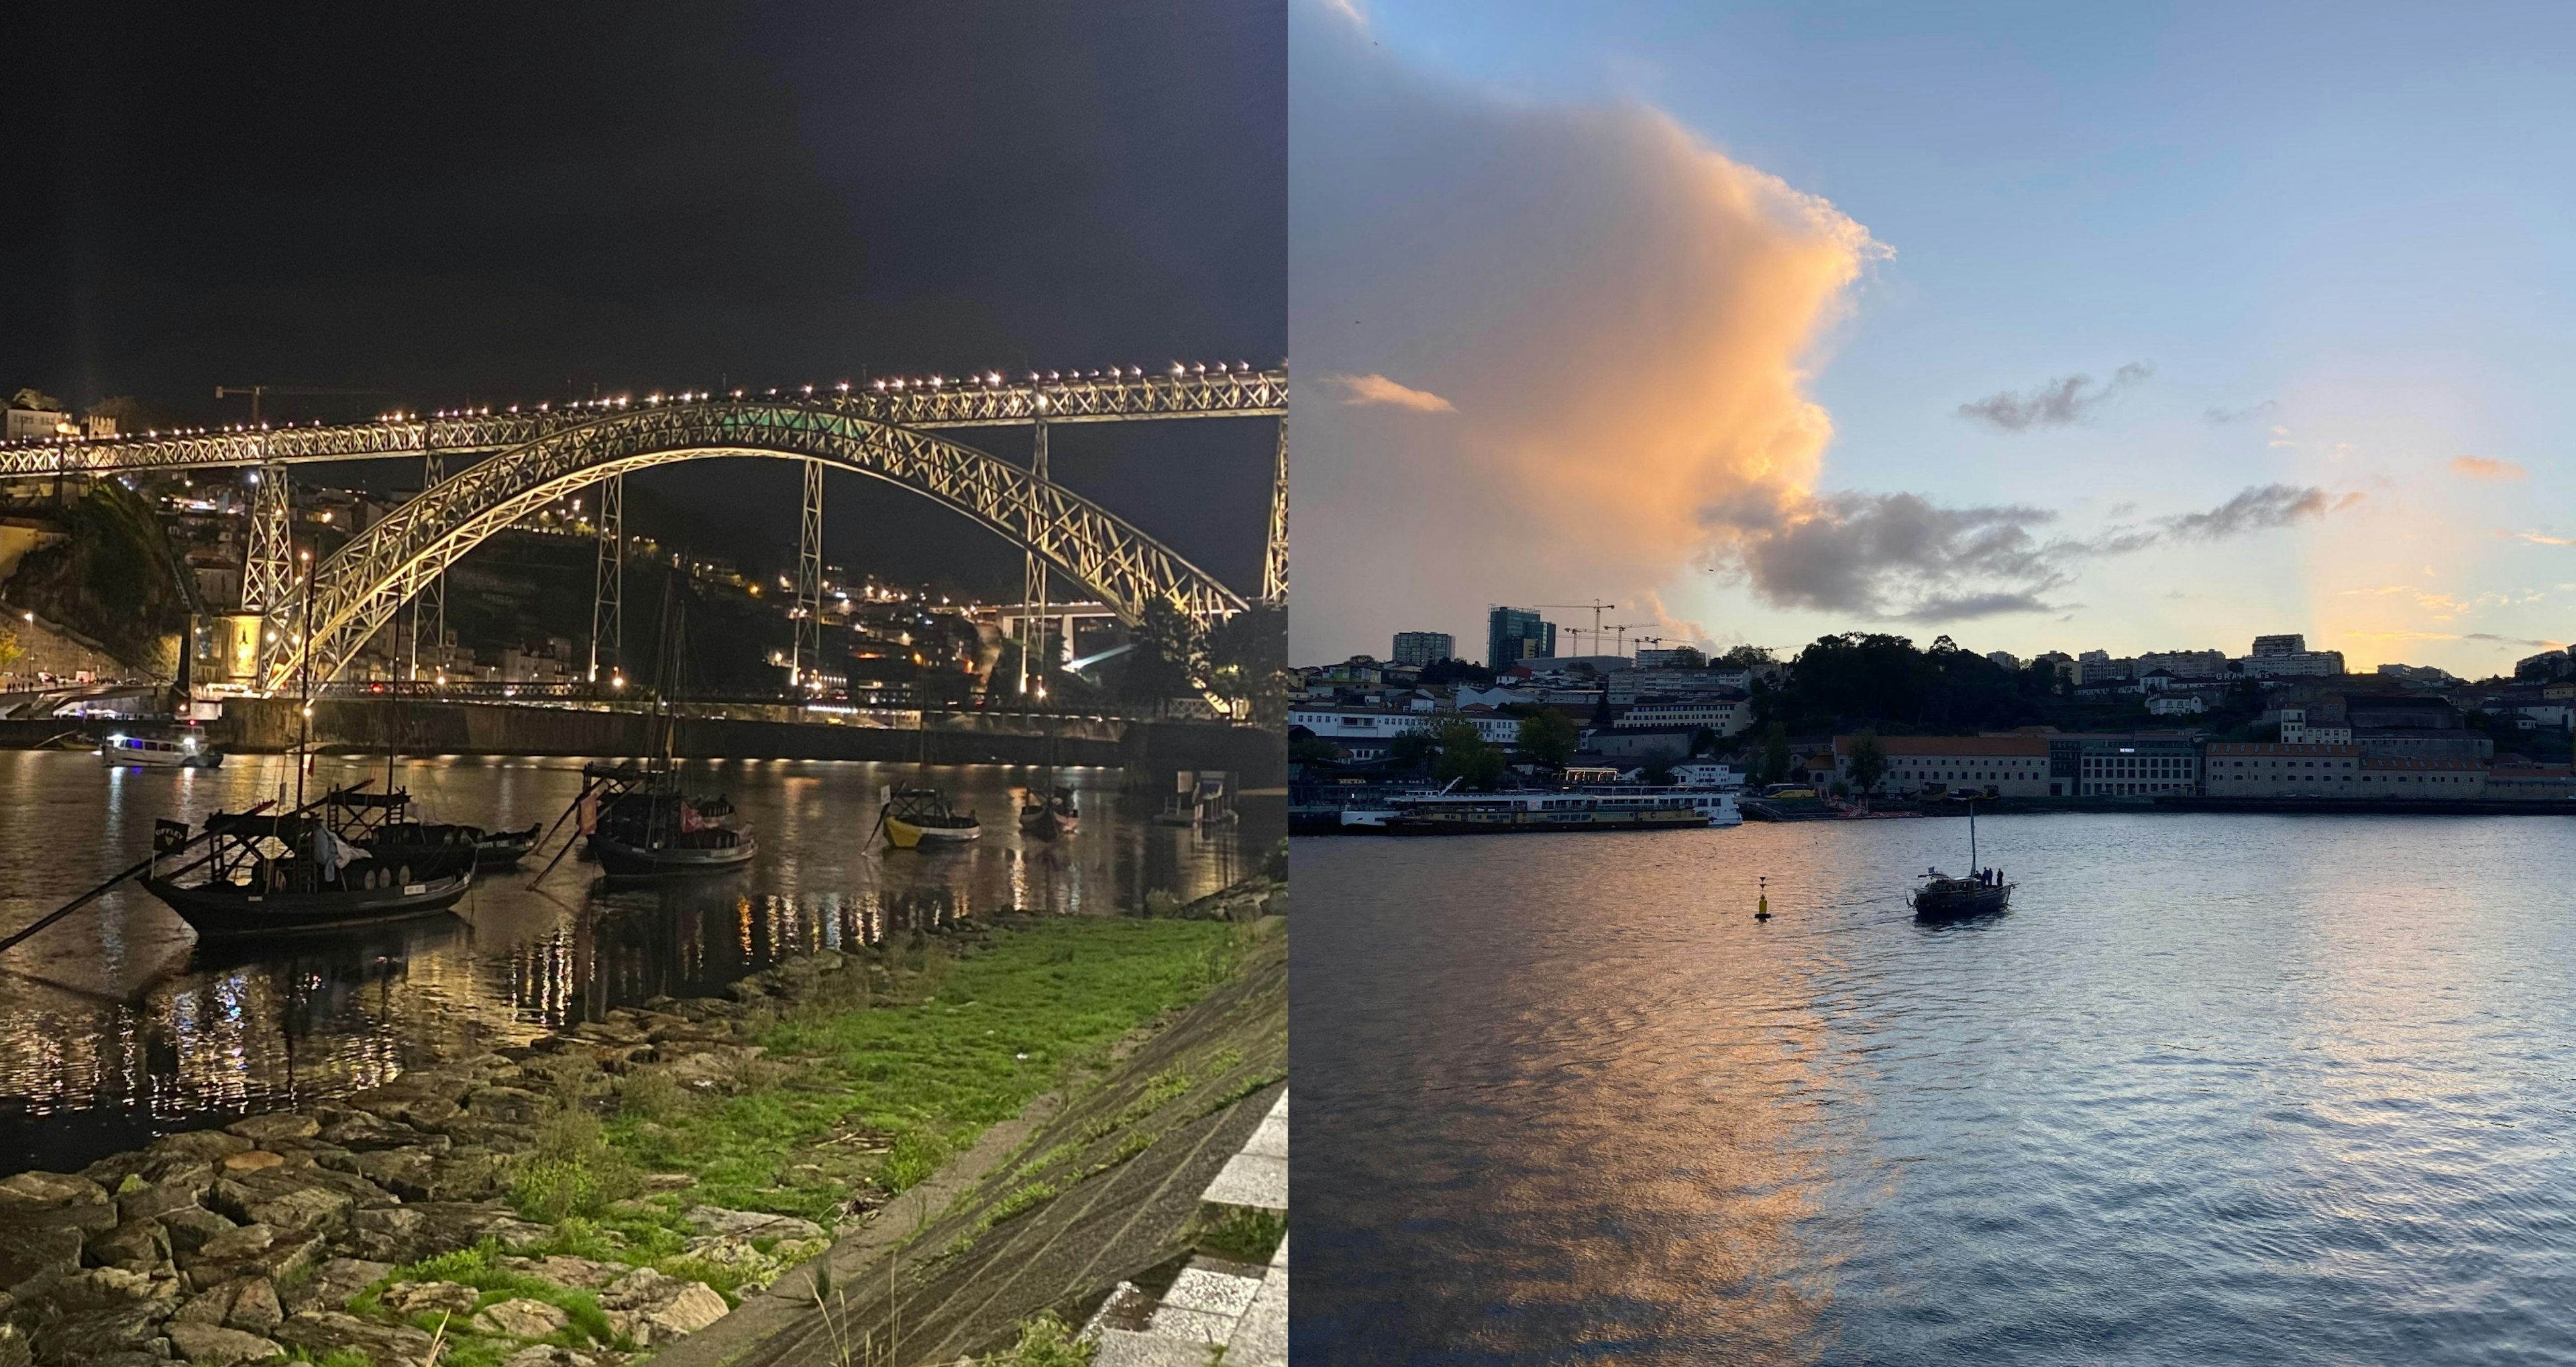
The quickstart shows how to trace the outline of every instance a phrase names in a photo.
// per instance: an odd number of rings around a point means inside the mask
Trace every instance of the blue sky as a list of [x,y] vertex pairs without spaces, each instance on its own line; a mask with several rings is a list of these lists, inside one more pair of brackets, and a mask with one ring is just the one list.
[[[2332,510],[2247,534],[2083,559],[2023,610],[1895,625],[1922,638],[1944,629],[1979,649],[2222,647],[2240,653],[2255,630],[2302,630],[2368,664],[2402,658],[2482,674],[2569,632],[2576,550],[2576,506],[2563,477],[2576,374],[2576,42],[2576,9],[2488,8],[2467,19],[2434,7],[1735,7],[1700,4],[1512,4],[1379,0],[1363,5],[1367,41],[1429,83],[1520,108],[1645,106],[1666,114],[1720,155],[1828,202],[1885,249],[1847,288],[1803,359],[1805,395],[1831,416],[1818,491],[1912,492],[1944,505],[2040,509],[2039,536],[2073,537],[2214,508],[2249,487],[2323,490]],[[1887,626],[1868,614],[1780,602],[1734,576],[1679,566],[1659,595],[1665,616],[1714,638],[1790,646],[1825,630]],[[2145,371],[2060,424],[2009,431],[1962,414],[1960,405],[2084,374],[2095,397],[2125,365]],[[1327,595],[1300,651],[1384,650],[1376,628]],[[1296,151],[1315,88],[1292,68],[1292,298],[1300,292],[1295,206],[1316,175]],[[1550,601],[1636,591],[1567,580]],[[1317,358],[1303,334],[1291,338],[1301,365]]]

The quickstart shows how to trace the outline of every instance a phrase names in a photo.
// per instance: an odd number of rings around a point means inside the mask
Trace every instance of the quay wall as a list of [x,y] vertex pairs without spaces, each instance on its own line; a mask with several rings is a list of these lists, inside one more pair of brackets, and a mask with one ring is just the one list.
[[[1244,787],[1275,786],[1285,781],[1284,743],[1275,732],[1224,723],[1067,717],[1049,718],[993,713],[931,714],[925,730],[906,712],[812,719],[786,707],[732,706],[678,718],[673,749],[682,758],[808,759],[907,762],[1016,764],[1060,764],[1126,768],[1159,789],[1162,775],[1183,769],[1231,769]],[[604,756],[637,756],[652,747],[651,718],[642,711],[500,703],[407,701],[399,706],[359,699],[324,699],[314,703],[313,743],[324,749],[380,751],[399,733],[403,750],[414,753]],[[296,746],[300,720],[293,699],[232,699],[209,729],[217,743],[238,752],[283,752]]]

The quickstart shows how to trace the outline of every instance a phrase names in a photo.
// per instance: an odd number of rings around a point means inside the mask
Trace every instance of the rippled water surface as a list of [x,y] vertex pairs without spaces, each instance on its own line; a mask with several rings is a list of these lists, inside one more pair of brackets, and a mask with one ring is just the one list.
[[[1037,771],[997,767],[941,768],[933,779],[985,818],[985,839],[960,850],[893,851],[868,838],[887,786],[916,777],[912,766],[750,760],[685,766],[689,790],[727,793],[763,846],[751,870],[652,891],[599,891],[595,866],[567,857],[532,888],[542,862],[480,879],[454,916],[358,935],[329,935],[201,954],[184,922],[132,884],[0,957],[0,1171],[73,1167],[173,1128],[368,1086],[432,1056],[513,1043],[627,1000],[712,990],[785,954],[996,910],[1116,915],[1158,888],[1188,899],[1242,876],[1285,826],[1282,804],[1247,802],[1243,826],[1201,832],[1152,824],[1153,797],[1120,798],[1121,773],[1099,768],[1060,772],[1081,798],[1081,830],[1053,844],[1020,837],[1013,790]],[[293,781],[289,759],[238,756],[219,771],[105,771],[90,754],[0,751],[0,936],[16,929],[145,855],[154,819],[241,809]],[[505,828],[555,820],[580,787],[578,759],[446,759],[406,765],[400,779],[436,818]],[[322,758],[315,784],[384,777],[383,763]]]
[[[1983,853],[2022,885],[2007,916],[1944,929],[1916,925],[1901,901],[1910,871],[1964,865],[1964,823],[1934,820],[1773,826],[1675,834],[1295,841],[1293,967],[1300,1362],[2492,1363],[2576,1360],[2576,896],[2568,879],[2576,828],[2555,819],[2138,815],[1982,819]],[[1749,919],[1763,873],[1777,919]]]

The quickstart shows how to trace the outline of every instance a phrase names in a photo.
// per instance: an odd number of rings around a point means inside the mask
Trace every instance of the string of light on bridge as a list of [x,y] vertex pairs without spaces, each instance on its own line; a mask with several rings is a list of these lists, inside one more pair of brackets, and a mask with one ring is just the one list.
[[[63,433],[0,442],[0,450],[67,448],[216,435],[242,435],[341,425],[318,418],[149,429],[111,434]],[[868,391],[884,395],[976,389],[1000,390],[1012,383],[998,370],[960,376],[939,375],[879,377],[868,382]],[[1155,373],[1140,366],[1114,366],[1103,369],[1028,370],[1022,383],[1030,385],[1140,381]],[[530,405],[512,404],[499,411],[509,414],[608,411],[627,408],[637,402],[630,394],[556,403],[548,401]],[[1175,378],[1253,374],[1257,368],[1240,360],[1232,362],[1172,362],[1163,374]],[[713,389],[650,393],[642,402],[649,405],[713,402],[719,397]],[[432,420],[448,420],[492,415],[496,410],[489,405],[434,410]],[[424,416],[418,411],[401,410],[377,414],[373,421],[380,424],[420,422]],[[795,395],[810,400],[821,387],[810,384],[792,387]],[[845,379],[829,387],[834,395],[847,396],[856,388]],[[749,398],[748,388],[731,388],[724,395],[735,402]],[[779,398],[791,391],[775,387],[762,390],[764,398]]]

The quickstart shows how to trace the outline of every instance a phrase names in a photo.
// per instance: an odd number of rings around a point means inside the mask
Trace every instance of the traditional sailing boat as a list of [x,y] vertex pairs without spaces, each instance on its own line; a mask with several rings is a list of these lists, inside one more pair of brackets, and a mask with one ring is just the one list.
[[1080,814],[1072,788],[1055,783],[1056,731],[1054,720],[1049,719],[1045,762],[1039,784],[1024,789],[1018,820],[1023,832],[1049,841],[1078,829]]
[[751,829],[731,823],[735,808],[722,797],[692,798],[681,791],[674,763],[676,722],[665,705],[684,668],[685,603],[675,611],[670,580],[665,579],[664,648],[658,661],[653,716],[657,754],[640,767],[632,763],[587,766],[583,803],[590,850],[612,880],[637,880],[734,871],[748,865],[758,851]]
[[1927,871],[1924,882],[1913,894],[1912,901],[1918,919],[1935,920],[1986,914],[2007,910],[2014,884],[2004,881],[2000,870],[1982,868],[1977,863],[1974,802],[1969,803],[1970,873],[1964,877],[1945,876],[1935,867]]
[[877,822],[895,848],[912,849],[924,845],[955,845],[981,838],[981,823],[971,810],[961,811],[954,807],[945,791],[930,784],[927,708],[920,710],[920,769],[916,786],[893,788]]

